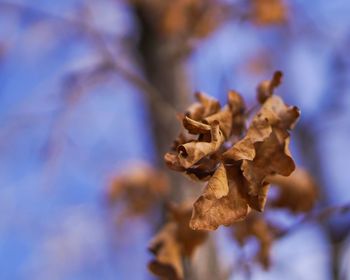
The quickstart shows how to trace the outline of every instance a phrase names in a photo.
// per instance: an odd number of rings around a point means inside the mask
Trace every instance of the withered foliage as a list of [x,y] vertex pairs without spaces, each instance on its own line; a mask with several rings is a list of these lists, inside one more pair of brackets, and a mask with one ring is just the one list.
[[[275,89],[281,84],[282,72],[277,71],[270,80],[262,81],[257,88],[258,109],[248,111],[241,95],[234,91],[228,91],[227,103],[224,107],[215,99],[201,92],[195,94],[196,102],[187,108],[185,112],[177,116],[182,125],[182,130],[174,141],[170,151],[164,155],[165,162],[170,169],[180,172],[192,180],[199,182],[207,182],[201,194],[192,205],[168,206],[169,217],[150,243],[149,249],[154,254],[154,258],[149,264],[150,271],[162,279],[184,279],[184,260],[190,258],[197,247],[205,241],[209,230],[214,230],[221,225],[232,226],[232,236],[242,245],[252,237],[258,241],[259,249],[256,254],[256,259],[266,270],[270,264],[270,249],[277,235],[278,229],[269,224],[265,218],[257,213],[264,211],[270,184],[277,186],[279,194],[268,203],[270,207],[287,208],[294,212],[306,212],[312,209],[317,197],[316,186],[311,176],[305,171],[296,167],[289,150],[290,132],[301,114],[297,107],[286,105],[281,98],[274,94]],[[159,200],[164,199],[168,191],[168,183],[164,174],[146,165],[136,165],[126,173],[119,176],[112,183],[109,194],[110,202],[122,201],[126,208],[126,216],[141,215],[148,212]]]
[[306,171],[302,169],[297,168],[291,175],[287,177],[276,175],[269,177],[268,180],[270,183],[279,187],[279,194],[276,199],[271,202],[272,207],[280,207],[287,208],[296,213],[299,212],[305,212],[310,211],[313,207],[316,201],[318,194],[317,187],[315,182],[312,176]]
[[262,265],[264,269],[268,269],[271,263],[270,256],[270,250],[274,240],[277,237],[275,233],[278,232],[279,229],[272,225],[267,222],[264,218],[259,215],[251,215],[245,220],[241,222],[236,223],[232,229],[232,237],[242,246],[252,238],[254,238],[257,240],[259,247],[256,253],[256,260]]
[[113,179],[108,190],[108,196],[110,204],[114,205],[118,203],[124,204],[124,212],[121,217],[130,217],[143,215],[147,213],[163,198],[167,195],[169,189],[168,180],[165,174],[144,163],[136,163],[126,169],[124,173],[120,174]]
[[[318,196],[317,186],[312,176],[306,171],[300,168],[296,168],[294,172],[289,176],[273,175],[267,177],[267,181],[279,188],[279,193],[277,197],[270,202],[269,207],[286,208],[294,213],[307,212],[312,210]],[[270,252],[274,241],[280,237],[278,233],[283,232],[282,229],[270,223],[261,215],[254,214],[249,216],[245,220],[235,223],[232,228],[232,236],[242,247],[251,238],[255,238],[259,245],[258,251],[256,253],[256,261],[262,265],[264,269],[268,269],[271,265]]]
[[249,0],[249,7],[248,16],[241,12],[242,8],[240,5],[227,3],[214,0],[178,0],[174,1],[170,0],[127,0],[136,10],[141,11],[142,15],[146,16],[145,20],[151,25],[152,30],[159,38],[168,39],[199,39],[204,38],[213,33],[227,18],[244,18],[258,25],[264,26],[269,25],[284,24],[287,20],[287,8],[282,0]]
[[270,97],[273,95],[274,91],[274,89],[278,87],[281,83],[282,79],[282,72],[278,71],[277,70],[274,74],[272,79],[270,80],[266,80],[260,83],[257,88],[257,100],[262,104]]
[[143,12],[143,14],[147,16],[147,21],[151,23],[155,33],[162,38],[182,39],[197,38],[202,38],[207,36],[215,30],[218,25],[222,22],[223,7],[214,0],[178,0],[174,1],[170,0],[128,0],[132,5]]
[[184,278],[184,273],[182,264],[184,258],[191,257],[196,248],[206,240],[207,232],[201,231],[196,231],[189,228],[189,221],[191,217],[191,206],[185,205],[179,206],[170,206],[169,217],[167,222],[159,231],[150,243],[149,250],[154,254],[155,258],[149,264],[149,268],[151,272],[163,279],[175,280]]
[[251,0],[251,20],[258,25],[263,25],[261,26],[269,25],[284,24],[287,20],[287,9],[285,5],[282,0]]
[[273,95],[274,88],[280,84],[282,73],[277,71],[271,80],[262,82],[258,87],[257,94],[261,105],[260,109],[253,118],[246,130],[245,128],[246,114],[244,100],[237,92],[229,91],[227,99],[227,105],[221,108],[216,101],[203,94],[196,94],[197,103],[189,107],[182,119],[183,126],[189,134],[197,136],[193,139],[181,137],[189,141],[178,142],[177,149],[165,154],[165,161],[171,169],[182,172],[198,180],[209,181],[202,194],[194,203],[192,217],[190,223],[191,228],[203,230],[213,230],[222,225],[230,225],[245,218],[251,210],[263,211],[269,187],[268,176],[277,175],[288,176],[294,171],[295,165],[288,148],[290,132],[300,115],[298,108],[286,105],[281,98]]

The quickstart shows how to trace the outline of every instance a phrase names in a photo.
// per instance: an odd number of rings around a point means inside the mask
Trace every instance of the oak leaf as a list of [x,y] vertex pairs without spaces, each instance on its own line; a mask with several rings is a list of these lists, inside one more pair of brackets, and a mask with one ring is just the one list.
[[189,221],[191,217],[191,205],[184,204],[179,206],[169,205],[169,215],[167,223],[163,226],[150,243],[149,250],[155,255],[155,259],[149,263],[149,270],[163,279],[176,280],[184,279],[184,274],[182,264],[182,259],[185,257],[191,257],[197,247],[201,245],[207,239],[207,232],[201,231],[195,231],[189,228]]
[[176,235],[177,227],[175,223],[167,223],[157,234],[150,243],[149,250],[155,255],[155,259],[151,261],[148,265],[149,270],[154,274],[158,276],[162,279],[174,280],[178,280],[183,279],[183,271],[181,253],[179,245],[176,239]]
[[197,101],[193,104],[187,109],[185,115],[194,120],[200,120],[215,113],[219,111],[221,107],[220,102],[215,99],[209,96],[202,92],[198,92],[194,94]]
[[277,231],[275,227],[267,222],[264,218],[257,215],[252,215],[243,221],[236,223],[233,227],[233,237],[242,247],[251,237],[255,238],[258,242],[259,246],[258,250],[256,254],[257,261],[260,262],[264,269],[268,269],[271,264],[270,255],[271,247],[275,238],[275,232]]
[[248,193],[251,197],[249,201],[250,206],[259,211],[263,210],[266,200],[266,194],[268,189],[268,185],[265,179],[268,175],[278,174],[288,176],[295,169],[295,165],[288,149],[289,141],[289,135],[288,131],[292,128],[299,116],[299,110],[295,107],[287,107],[279,97],[271,96],[263,105],[261,109],[252,121],[248,129],[247,134],[243,139],[235,144],[227,151],[223,155],[226,160],[232,161],[242,161],[241,169],[245,178],[249,184],[249,189]]
[[282,0],[251,0],[252,6],[252,19],[256,24],[261,25],[284,24],[287,20],[287,9],[284,4]]
[[219,125],[220,124],[216,121],[211,124],[210,137],[210,142],[202,141],[194,141],[178,146],[178,156],[180,164],[184,167],[188,168],[192,166],[204,157],[212,154],[216,152],[220,147],[223,143],[225,139],[220,129]]
[[119,203],[124,205],[124,212],[121,216],[136,216],[145,214],[150,211],[159,200],[161,198],[166,196],[169,190],[169,181],[164,173],[155,169],[148,164],[139,162],[140,163],[134,163],[113,179],[108,191],[109,202],[113,205]]
[[270,176],[267,179],[270,183],[279,187],[279,194],[276,199],[272,201],[271,205],[275,207],[285,207],[289,209],[294,212],[305,212],[310,211],[313,207],[317,198],[318,194],[317,190],[317,186],[314,179],[307,171],[300,168],[296,168],[296,170],[287,177],[279,175]]
[[[287,176],[294,172],[295,166],[289,150],[290,131],[294,126],[300,114],[297,107],[287,106],[280,97],[273,95],[273,90],[280,82],[282,73],[276,72],[272,80],[261,84],[261,92],[266,93],[260,109],[253,118],[248,128],[245,129],[246,118],[245,105],[242,97],[234,91],[229,92],[227,98],[227,105],[221,109],[212,105],[217,103],[205,95],[196,95],[201,102],[195,103],[182,119],[182,124],[189,134],[197,137],[197,139],[188,141],[178,146],[175,152],[165,154],[165,160],[169,167],[184,174],[195,181],[208,181],[201,196],[194,202],[190,227],[194,229],[207,230],[213,230],[222,225],[229,225],[245,218],[251,210],[263,211],[266,201],[270,183],[268,178],[277,174]],[[242,136],[243,131],[247,133]]]
[[226,167],[222,162],[208,183],[204,190],[202,195],[198,198],[194,204],[192,217],[190,223],[190,227],[197,230],[199,229],[204,230],[215,230],[220,225],[225,225],[227,226],[246,217],[249,213],[250,209],[242,192],[243,182],[240,174],[240,170],[236,166],[232,167]]
[[267,99],[273,95],[275,88],[276,88],[280,85],[282,80],[283,74],[281,71],[276,71],[273,75],[272,79],[263,81],[258,85],[257,90],[257,98],[260,104],[264,103]]

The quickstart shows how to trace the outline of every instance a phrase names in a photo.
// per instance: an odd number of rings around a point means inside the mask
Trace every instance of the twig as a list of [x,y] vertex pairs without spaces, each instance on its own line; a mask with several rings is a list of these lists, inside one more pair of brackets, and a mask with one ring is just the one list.
[[104,56],[104,60],[110,62],[116,72],[117,73],[126,80],[133,84],[146,94],[155,102],[160,103],[160,108],[162,108],[169,113],[173,114],[177,112],[174,107],[161,97],[157,90],[150,84],[141,78],[121,66],[112,53],[109,49],[104,39],[105,34],[103,34],[92,26],[83,21],[77,19],[65,17],[58,15],[27,5],[16,3],[12,3],[0,1],[0,9],[8,9],[17,11],[21,12],[25,12],[24,11],[39,15],[56,20],[68,26],[77,28],[90,38],[100,52]]
[[308,214],[307,214],[299,221],[290,227],[281,231],[277,233],[277,238],[281,238],[285,236],[293,231],[297,230],[301,225],[311,221],[319,220],[321,221],[326,219],[336,214],[345,214],[349,212],[350,212],[350,202],[343,205],[334,206],[328,207],[316,212],[312,212]]

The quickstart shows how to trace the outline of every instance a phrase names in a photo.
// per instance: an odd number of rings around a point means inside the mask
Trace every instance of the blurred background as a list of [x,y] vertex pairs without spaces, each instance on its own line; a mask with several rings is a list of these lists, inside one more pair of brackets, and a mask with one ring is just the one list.
[[[115,176],[136,162],[145,162],[163,169],[162,157],[179,129],[175,114],[183,111],[194,99],[193,92],[201,90],[219,99],[224,105],[228,89],[234,89],[241,93],[249,108],[255,104],[255,90],[259,81],[270,79],[275,69],[284,71],[283,83],[276,92],[289,104],[297,105],[303,114],[292,136],[292,153],[296,162],[310,171],[317,180],[321,194],[317,209],[350,203],[350,150],[349,146],[350,128],[350,2],[346,0],[290,1],[255,0],[245,1],[205,1],[205,7],[195,4],[190,10],[182,6],[186,1],[89,0],[31,1],[0,0],[0,279],[154,279],[146,268],[150,257],[146,247],[155,230],[147,219],[135,216],[121,227],[114,220],[119,209],[111,209],[107,202],[108,187]],[[257,264],[248,276],[253,279],[350,279],[350,215],[338,213],[321,223],[312,222],[303,224],[287,236],[275,242],[272,249],[272,268],[266,272]],[[238,245],[221,228],[215,233],[219,264],[232,268],[240,256]],[[289,213],[276,213],[276,217],[288,224],[296,223],[298,217],[289,217]],[[230,279],[248,279],[246,274],[234,268]]]

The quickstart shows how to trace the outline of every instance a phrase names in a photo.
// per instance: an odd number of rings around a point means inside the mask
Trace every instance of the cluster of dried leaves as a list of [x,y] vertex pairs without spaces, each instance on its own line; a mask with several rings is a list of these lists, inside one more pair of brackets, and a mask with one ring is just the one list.
[[[311,176],[305,171],[296,167],[289,150],[290,133],[300,115],[298,108],[286,105],[280,97],[274,95],[274,90],[281,84],[282,72],[275,72],[271,80],[262,81],[257,88],[257,98],[260,108],[248,111],[241,95],[234,91],[228,92],[227,105],[222,107],[217,100],[202,93],[195,94],[197,101],[188,108],[185,113],[177,115],[183,128],[171,147],[171,151],[165,154],[164,158],[168,167],[197,182],[207,182],[202,193],[192,205],[168,206],[169,218],[152,240],[149,248],[155,257],[149,264],[149,269],[163,279],[184,279],[183,260],[191,257],[196,248],[205,241],[209,230],[215,230],[219,225],[232,226],[232,236],[241,245],[253,238],[257,239],[260,248],[256,253],[256,259],[267,269],[270,264],[270,248],[280,229],[272,225],[259,212],[263,211],[267,201],[267,195],[271,184],[278,187],[277,195],[268,202],[269,207],[286,208],[294,213],[310,211],[313,206],[317,196],[316,186]],[[126,204],[125,216],[142,215],[167,196],[168,183],[164,174],[146,165],[136,165],[126,173],[117,177],[112,183],[109,194],[111,202],[122,201]]]
[[295,165],[288,148],[290,132],[300,115],[298,108],[287,106],[280,97],[273,95],[274,89],[279,85],[282,76],[281,72],[276,72],[271,80],[262,82],[258,87],[257,94],[261,107],[251,121],[247,129],[245,129],[246,113],[245,105],[241,96],[234,91],[228,92],[227,104],[223,109],[217,101],[203,94],[197,94],[198,102],[190,107],[182,118],[183,126],[186,131],[182,131],[175,143],[176,148],[165,155],[165,161],[171,169],[182,172],[194,179],[201,181],[209,181],[202,195],[194,202],[193,213],[190,223],[191,229],[214,230],[220,225],[230,225],[245,218],[252,209],[261,212],[264,208],[270,183],[269,176],[277,175],[288,176],[294,171]]
[[[317,197],[316,186],[311,176],[304,170],[296,168],[288,147],[290,136],[290,131],[294,126],[300,115],[298,108],[286,105],[280,97],[274,95],[274,90],[281,83],[282,73],[277,71],[271,80],[264,81],[257,86],[257,97],[260,107],[247,126],[248,116],[245,104],[242,97],[234,91],[229,91],[226,106],[221,107],[218,101],[202,93],[196,93],[197,102],[190,106],[183,115],[179,115],[183,128],[173,145],[172,150],[165,155],[164,159],[169,168],[182,173],[193,180],[207,182],[202,194],[194,203],[189,226],[194,230],[214,230],[221,225],[233,225],[233,237],[242,245],[252,237],[257,239],[260,246],[256,258],[265,268],[269,268],[270,260],[269,254],[271,245],[276,237],[277,228],[266,221],[262,215],[256,214],[264,209],[270,184],[278,186],[278,195],[270,202],[269,207],[284,207],[293,212],[303,212],[311,210]],[[258,211],[247,215],[253,210]]]

